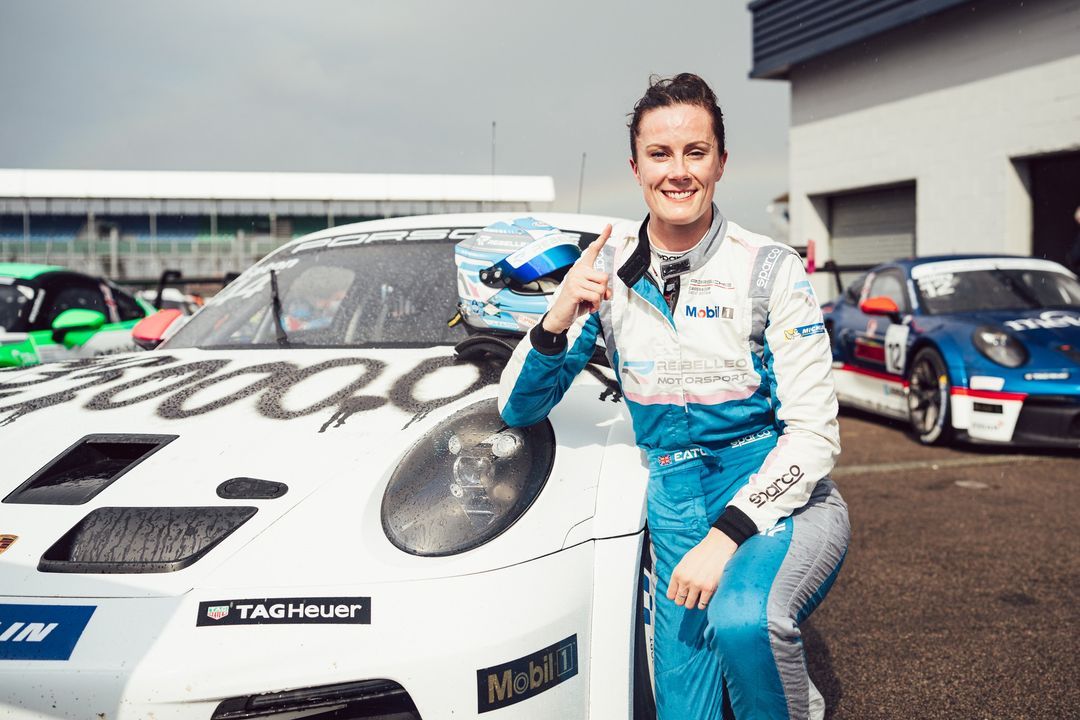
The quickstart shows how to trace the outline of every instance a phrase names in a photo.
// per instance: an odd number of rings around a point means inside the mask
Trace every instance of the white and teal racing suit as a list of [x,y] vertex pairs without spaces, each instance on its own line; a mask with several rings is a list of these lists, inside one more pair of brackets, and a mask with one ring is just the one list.
[[[830,350],[819,307],[797,252],[725,220],[714,206],[712,227],[699,244],[683,256],[661,260],[649,246],[647,222],[616,226],[595,267],[611,274],[612,297],[561,335],[547,333],[539,323],[517,348],[501,379],[500,412],[510,426],[528,425],[545,417],[590,358],[600,336],[618,378],[649,468],[648,520],[656,558],[655,657],[657,704],[660,720],[718,717],[733,710],[738,720],[819,717],[824,707],[810,684],[798,626],[830,589],[847,550],[849,529],[846,506],[828,475],[840,450]],[[683,609],[665,596],[673,566],[710,531],[716,527],[739,544],[706,611]]]

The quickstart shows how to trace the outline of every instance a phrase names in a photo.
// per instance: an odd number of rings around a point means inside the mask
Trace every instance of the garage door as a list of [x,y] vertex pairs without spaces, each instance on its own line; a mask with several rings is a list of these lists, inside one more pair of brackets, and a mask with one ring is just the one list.
[[916,212],[914,184],[904,186],[834,195],[829,198],[831,245],[831,255],[838,265],[873,264],[915,255],[915,230]]
[[1074,213],[1080,206],[1080,152],[1075,152],[1030,160],[1031,193],[1033,213],[1033,255],[1067,264],[1069,251],[1077,236],[1077,228]]

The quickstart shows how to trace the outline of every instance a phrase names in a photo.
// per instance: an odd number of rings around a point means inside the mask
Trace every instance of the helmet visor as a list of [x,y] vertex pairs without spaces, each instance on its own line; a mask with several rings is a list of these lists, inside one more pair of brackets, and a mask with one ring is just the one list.
[[573,264],[580,257],[581,252],[574,238],[561,234],[539,240],[524,247],[481,272],[480,277],[485,283],[506,286],[512,283],[526,284],[555,273]]

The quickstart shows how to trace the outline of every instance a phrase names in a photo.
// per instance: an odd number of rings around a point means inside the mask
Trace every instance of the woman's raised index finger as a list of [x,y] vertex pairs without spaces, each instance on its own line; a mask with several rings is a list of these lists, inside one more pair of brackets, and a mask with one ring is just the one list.
[[595,261],[607,241],[611,237],[612,226],[608,223],[597,239],[589,244],[582,254],[582,258],[586,259],[590,264]]

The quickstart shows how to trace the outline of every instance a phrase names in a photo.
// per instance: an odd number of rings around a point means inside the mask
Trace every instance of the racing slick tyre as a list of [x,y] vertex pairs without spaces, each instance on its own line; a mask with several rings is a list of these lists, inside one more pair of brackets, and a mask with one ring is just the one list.
[[920,350],[913,359],[908,378],[909,385],[907,399],[911,429],[921,443],[928,445],[942,444],[952,439],[953,431],[949,410],[950,384],[946,367],[943,359],[937,350],[928,347]]

